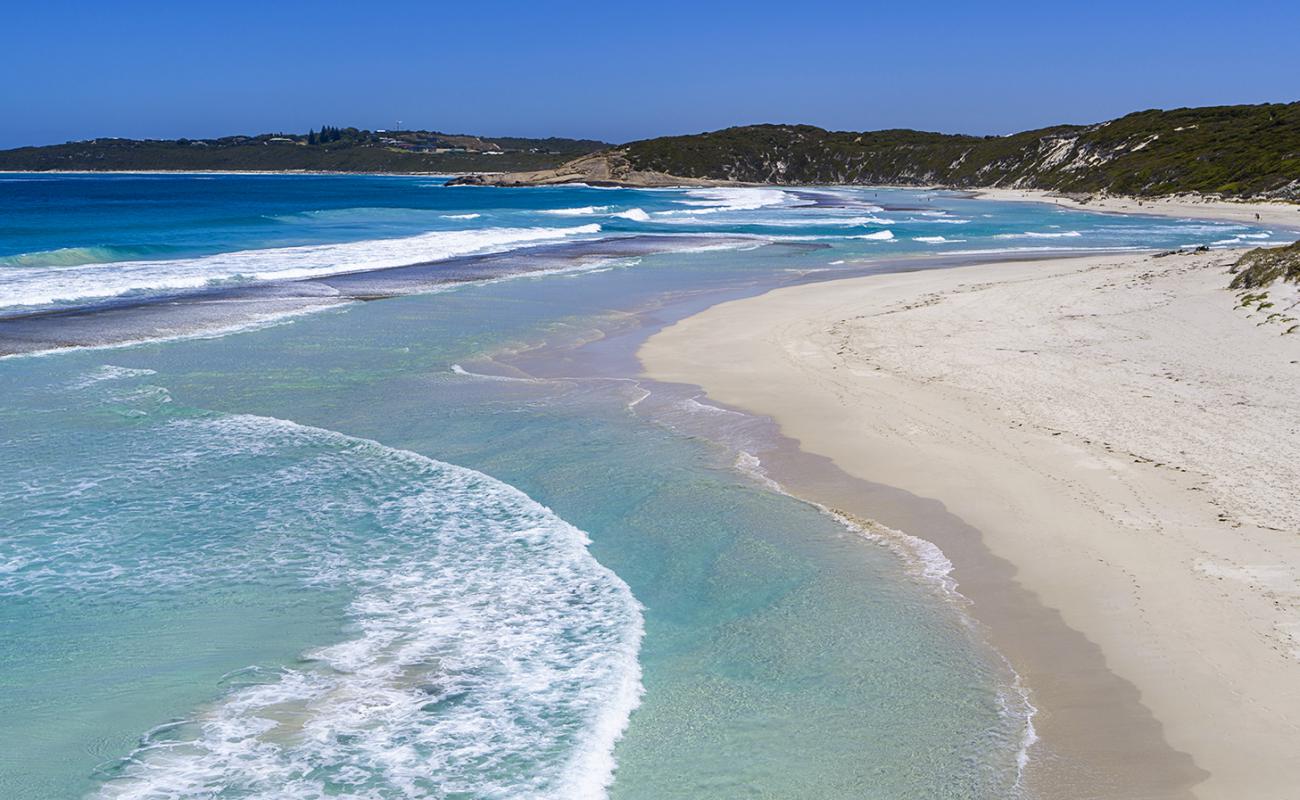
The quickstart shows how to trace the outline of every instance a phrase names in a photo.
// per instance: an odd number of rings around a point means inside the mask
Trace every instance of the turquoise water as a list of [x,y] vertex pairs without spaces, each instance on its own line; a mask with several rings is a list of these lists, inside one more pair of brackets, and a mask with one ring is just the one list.
[[[908,560],[736,469],[736,446],[706,435],[714,409],[636,379],[624,352],[646,326],[732,294],[863,266],[884,254],[1048,246],[1020,235],[1062,233],[1072,247],[1115,248],[1285,237],[1249,227],[1110,217],[924,193],[847,190],[687,192],[569,188],[538,190],[447,189],[431,178],[305,177],[4,177],[0,178],[0,305],[9,313],[79,307],[121,290],[138,299],[234,282],[259,287],[290,268],[327,276],[381,250],[394,260],[507,249],[527,261],[517,230],[546,230],[541,242],[687,231],[700,241],[690,249],[575,262],[572,268],[329,309],[225,335],[0,359],[0,629],[0,797],[781,798],[1004,797],[1015,794],[1028,713],[1004,662],[985,646],[940,582],[924,579]],[[936,229],[961,229],[964,242],[916,241]],[[604,349],[604,370],[584,369],[577,355]]]

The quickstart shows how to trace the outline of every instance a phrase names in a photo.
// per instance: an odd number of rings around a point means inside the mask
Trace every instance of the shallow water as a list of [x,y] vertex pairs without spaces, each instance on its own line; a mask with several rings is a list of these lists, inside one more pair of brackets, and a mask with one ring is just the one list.
[[[539,227],[543,218],[599,224],[602,231],[753,235],[718,249],[653,253],[328,310],[231,335],[0,360],[7,401],[0,410],[0,687],[0,793],[7,797],[808,797],[1004,797],[1014,792],[1026,722],[1003,661],[983,643],[940,584],[920,576],[908,559],[735,468],[738,428],[707,421],[720,412],[660,388],[652,401],[625,361],[592,374],[574,353],[621,352],[645,324],[736,294],[824,274],[897,267],[859,260],[951,246],[913,241],[934,227],[963,228],[985,248],[1004,250],[1007,234],[1080,230],[1073,247],[1163,246],[1191,236],[1252,235],[1252,228],[1108,217],[926,194],[858,190],[689,192],[445,189],[427,178],[74,178],[64,195],[47,185],[44,209],[4,218],[0,303],[15,308],[12,273],[53,267],[19,254],[161,242],[171,249],[140,274],[169,276],[215,254],[259,250],[258,261],[277,263],[268,246],[324,245],[415,236],[435,216],[478,215],[434,224]],[[111,261],[69,267],[77,281],[117,269]],[[177,196],[186,198],[184,220],[166,218]],[[3,201],[20,206],[13,187],[0,180]],[[895,238],[856,239],[887,229]]]

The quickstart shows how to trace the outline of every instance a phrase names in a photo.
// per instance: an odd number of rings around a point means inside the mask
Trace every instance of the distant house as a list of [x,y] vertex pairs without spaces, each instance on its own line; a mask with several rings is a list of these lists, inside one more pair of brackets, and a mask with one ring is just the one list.
[[272,137],[267,140],[269,142],[284,142],[291,143],[295,140],[287,137]]

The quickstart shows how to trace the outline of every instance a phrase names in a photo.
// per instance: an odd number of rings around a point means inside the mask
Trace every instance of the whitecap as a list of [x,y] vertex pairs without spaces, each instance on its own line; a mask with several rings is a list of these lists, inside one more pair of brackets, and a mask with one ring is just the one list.
[[627,219],[633,221],[642,222],[646,222],[651,219],[650,215],[641,208],[633,208],[612,214],[609,216]]
[[914,241],[930,244],[957,243],[966,242],[966,239],[948,239],[943,236],[921,236],[919,237],[912,237]]
[[793,204],[793,197],[786,192],[778,189],[764,188],[743,188],[721,187],[705,189],[691,189],[686,192],[688,199],[673,201],[681,205],[694,206],[690,209],[662,211],[656,214],[662,216],[687,215],[703,215],[754,210],[766,207]]
[[1078,231],[1070,230],[1072,231],[1054,232],[1029,232],[1017,233],[997,234],[992,238],[999,239],[1043,239],[1066,238],[1075,238],[1080,237],[1084,234]]
[[610,206],[586,206],[582,207],[538,210],[536,213],[559,216],[588,216],[593,215],[607,211]]
[[592,236],[602,230],[597,223],[575,227],[493,228],[431,232],[411,237],[240,251],[186,259],[113,262],[80,267],[48,267],[6,270],[4,283],[0,288],[0,307],[40,306],[118,296],[145,291],[193,289],[229,281],[291,280],[423,263],[476,253],[496,252],[578,236]]

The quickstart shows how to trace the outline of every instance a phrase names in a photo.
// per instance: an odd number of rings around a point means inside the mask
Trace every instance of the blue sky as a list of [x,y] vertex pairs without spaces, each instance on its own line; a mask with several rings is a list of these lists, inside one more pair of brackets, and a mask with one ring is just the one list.
[[280,130],[301,132],[324,123],[374,128],[408,127],[498,135],[560,135],[620,141],[758,122],[805,122],[835,129],[913,128],[994,135],[1060,122],[1094,122],[1144,108],[1300,100],[1300,2],[982,2],[641,2],[333,2],[38,2],[8,3],[0,40],[0,148],[102,136],[198,137]]

